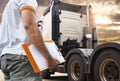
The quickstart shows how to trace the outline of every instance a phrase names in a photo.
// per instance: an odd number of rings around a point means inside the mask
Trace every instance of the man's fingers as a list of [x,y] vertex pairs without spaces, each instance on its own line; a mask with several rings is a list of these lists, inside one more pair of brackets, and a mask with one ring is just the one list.
[[50,63],[50,65],[49,69],[53,69],[57,68],[57,67],[59,63],[59,61],[55,59],[54,58],[53,62]]

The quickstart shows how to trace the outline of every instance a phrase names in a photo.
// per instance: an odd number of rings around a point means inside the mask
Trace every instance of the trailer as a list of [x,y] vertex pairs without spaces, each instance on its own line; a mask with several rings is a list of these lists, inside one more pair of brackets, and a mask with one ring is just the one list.
[[50,75],[55,72],[60,72],[67,73],[69,81],[120,81],[120,43],[114,42],[109,42],[101,44],[98,44],[99,40],[98,39],[98,32],[96,28],[95,20],[94,19],[94,15],[92,11],[92,6],[90,5],[78,5],[66,3],[59,0],[52,0],[50,5],[48,7],[44,12],[43,15],[38,22],[38,24],[39,28],[42,33],[44,41],[45,40],[54,40],[57,46],[65,59],[65,63],[59,65],[57,66],[59,67],[54,70],[46,70],[43,74],[43,78],[50,78]]

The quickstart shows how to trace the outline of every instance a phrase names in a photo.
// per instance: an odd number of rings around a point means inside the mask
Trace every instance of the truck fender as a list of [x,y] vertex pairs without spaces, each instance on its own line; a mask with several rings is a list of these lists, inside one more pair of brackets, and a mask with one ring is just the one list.
[[85,73],[87,69],[87,65],[86,64],[88,59],[81,50],[82,49],[76,48],[71,50],[70,50],[67,54],[65,58],[66,59],[65,66],[65,71],[67,71],[67,67],[69,59],[73,54],[77,54],[81,56],[84,62],[85,66]]
[[93,67],[94,69],[94,65],[96,60],[99,55],[99,54],[105,50],[109,49],[113,49],[119,51],[120,53],[120,44],[119,43],[111,42],[107,42],[109,43],[104,43],[96,47],[92,53],[90,57],[92,58],[90,58],[89,67],[90,68],[88,72],[89,73],[91,73],[92,69]]

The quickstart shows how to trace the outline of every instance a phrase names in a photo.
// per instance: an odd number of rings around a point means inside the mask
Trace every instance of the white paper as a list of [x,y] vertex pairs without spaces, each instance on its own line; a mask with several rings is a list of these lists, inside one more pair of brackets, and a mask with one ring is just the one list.
[[[36,63],[41,71],[47,69],[48,67],[47,66],[44,58],[41,54],[34,46],[35,45],[31,45],[28,47]],[[61,63],[65,62],[65,61],[60,51],[58,51],[58,49],[54,42],[46,42],[45,45],[49,52],[52,57],[56,59]]]

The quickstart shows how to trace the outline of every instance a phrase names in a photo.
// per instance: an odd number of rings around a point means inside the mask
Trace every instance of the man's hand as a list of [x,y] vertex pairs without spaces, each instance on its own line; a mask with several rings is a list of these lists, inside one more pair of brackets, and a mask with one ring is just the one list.
[[57,68],[58,64],[59,64],[58,60],[55,59],[51,57],[49,57],[46,62],[47,62],[48,68],[49,69],[53,69]]

